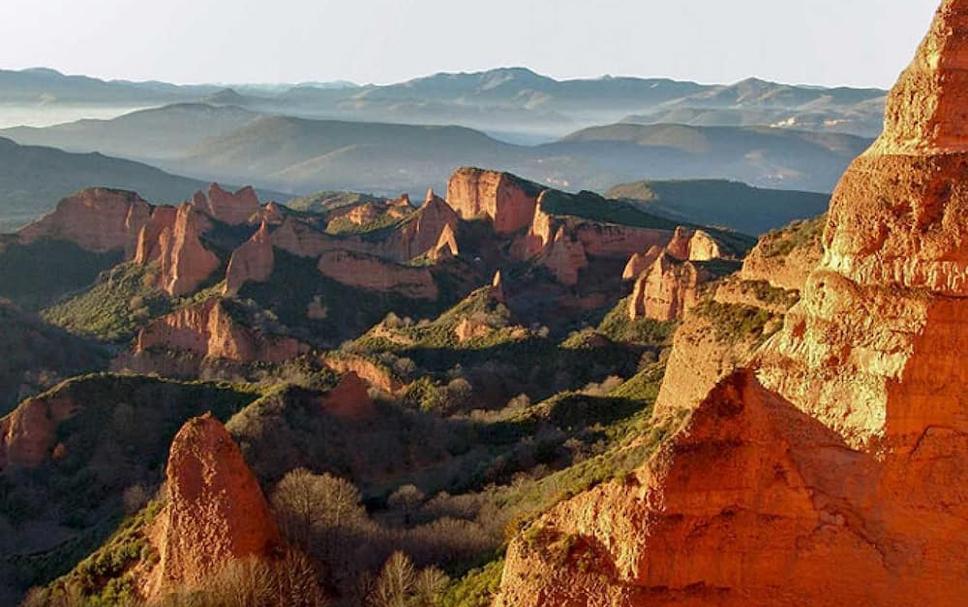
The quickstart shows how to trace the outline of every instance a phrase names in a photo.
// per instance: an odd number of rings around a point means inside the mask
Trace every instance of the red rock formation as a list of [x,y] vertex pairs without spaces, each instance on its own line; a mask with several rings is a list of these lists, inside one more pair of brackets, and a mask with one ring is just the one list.
[[944,153],[968,151],[968,107],[963,99],[968,91],[968,9],[961,0],[944,0],[928,34],[918,49],[915,57],[891,92],[887,104],[884,132],[871,150],[876,154],[890,155],[899,154],[929,155]]
[[356,373],[352,371],[342,376],[336,387],[326,394],[323,400],[322,406],[325,411],[340,418],[354,420],[363,420],[371,418],[376,412],[373,402],[369,395],[366,384]]
[[490,296],[496,301],[502,303],[506,303],[507,297],[504,287],[504,283],[503,276],[500,270],[497,270],[493,278],[491,285]]
[[551,243],[539,257],[539,262],[550,270],[561,284],[569,286],[577,285],[580,271],[589,265],[583,244],[573,239],[566,231],[565,226],[559,227],[555,236]]
[[821,238],[823,230],[824,218],[816,219],[794,223],[790,226],[763,236],[757,244],[744,260],[740,276],[746,281],[766,281],[773,287],[801,291],[810,273],[821,260],[823,253]]
[[[220,265],[220,261],[216,255],[205,248],[200,237],[212,227],[208,218],[197,211],[190,204],[182,204],[176,211],[173,223],[170,227],[162,224],[170,219],[170,213],[155,213],[158,217],[158,224],[151,222],[142,229],[143,234],[138,241],[139,258],[144,251],[143,262],[157,260],[159,264],[159,271],[156,285],[171,296],[179,296],[194,292]],[[148,239],[148,230],[157,230],[157,242],[152,245]]]
[[42,239],[67,240],[86,250],[97,252],[123,251],[128,258],[134,253],[138,234],[142,226],[148,219],[151,207],[134,192],[104,188],[88,188],[60,201],[56,210],[37,221],[21,229],[18,233],[20,241],[26,244]]
[[[454,256],[458,252],[456,232],[460,219],[456,212],[442,199],[429,190],[423,204],[410,219],[398,227],[388,239],[372,250],[374,254],[401,262],[407,261],[428,254],[434,256],[448,249]],[[363,250],[362,246],[355,250]]]
[[459,252],[456,236],[453,229],[450,225],[444,225],[437,242],[433,249],[428,254],[430,259],[435,262],[452,257],[458,256]]
[[709,261],[726,257],[717,241],[705,231],[701,230],[696,230],[690,239],[687,259],[691,261]]
[[325,365],[337,373],[344,375],[352,375],[361,379],[371,386],[383,392],[393,395],[398,393],[404,389],[405,385],[386,368],[362,356],[340,352],[338,355],[330,355],[322,360]]
[[153,209],[148,219],[141,228],[138,233],[133,261],[139,265],[145,265],[160,260],[164,253],[161,246],[161,234],[167,230],[169,235],[173,232],[178,212],[177,207],[161,206]]
[[509,234],[527,227],[532,221],[540,188],[536,185],[506,173],[472,168],[460,168],[452,175],[448,184],[447,201],[464,220],[486,217],[492,221],[496,232],[500,234]]
[[26,468],[34,468],[47,461],[56,443],[56,428],[59,423],[72,416],[79,406],[73,399],[64,397],[48,397],[40,396],[23,401],[18,407],[0,420],[0,472]]
[[434,300],[438,297],[437,286],[430,271],[424,267],[414,267],[401,265],[370,255],[342,250],[324,252],[319,259],[317,267],[322,274],[345,285],[363,289],[384,292],[395,292],[408,298]]
[[623,272],[623,280],[635,280],[644,272],[650,269],[655,262],[663,253],[664,249],[654,244],[646,253],[634,253],[629,259]]
[[257,481],[245,462],[239,449],[222,424],[209,415],[190,419],[175,436],[171,448],[166,471],[167,504],[160,516],[160,560],[154,574],[151,595],[158,596],[169,590],[185,590],[199,587],[229,562],[251,556],[271,557],[282,547],[282,540]]
[[233,252],[227,267],[224,294],[235,295],[246,282],[264,282],[268,280],[272,273],[274,265],[274,254],[267,223],[263,222],[259,230],[252,237]]
[[242,363],[263,362],[278,363],[293,359],[307,352],[309,348],[292,338],[266,335],[242,325],[234,320],[220,300],[211,299],[205,302],[183,308],[153,321],[140,331],[135,344],[134,355],[138,356],[157,349],[182,351],[194,354],[201,358],[224,359]]
[[[957,605],[967,583],[944,558],[955,558],[958,548],[943,535],[955,532],[956,520],[934,508],[929,521],[914,513],[931,502],[930,496],[884,494],[883,470],[890,467],[867,455],[850,450],[842,438],[759,384],[751,372],[740,372],[723,381],[696,410],[686,425],[635,477],[603,486],[559,506],[537,524],[541,530],[534,542],[515,541],[509,550],[500,605],[523,607],[564,605],[637,606],[652,605]],[[571,552],[555,561],[553,537],[570,537]],[[931,466],[925,452],[912,467]],[[906,534],[914,527],[922,527],[915,538]],[[931,579],[947,579],[950,585],[932,583]],[[948,479],[966,480],[963,471]]]
[[337,249],[341,246],[351,246],[350,240],[341,240],[318,230],[304,222],[294,217],[287,217],[279,227],[272,232],[271,237],[272,245],[289,253],[300,257],[315,258],[324,252]]
[[478,321],[473,318],[463,318],[454,329],[454,334],[460,344],[462,344],[466,342],[487,337],[493,333],[495,329],[485,322]]
[[224,223],[231,225],[239,225],[247,222],[255,215],[260,212],[260,203],[254,190],[250,187],[244,187],[233,194],[222,189],[217,183],[212,183],[206,195],[201,192],[196,193],[191,202],[199,210]]
[[623,271],[623,280],[632,280],[640,278],[643,272],[649,270],[658,258],[664,253],[678,260],[699,261],[708,261],[726,257],[717,241],[704,231],[700,230],[690,230],[680,226],[673,233],[672,238],[664,248],[659,245],[651,245],[645,253],[637,252],[630,257]]
[[800,304],[788,314],[785,328],[764,354],[760,381],[860,445],[872,440],[915,441],[932,424],[958,429],[968,428],[962,391],[968,380],[968,369],[955,354],[968,345],[968,324],[961,304],[968,293],[968,151],[960,144],[964,140],[961,119],[968,106],[968,98],[963,95],[964,70],[959,68],[968,36],[968,2],[946,1],[912,64],[889,97],[887,126],[881,138],[849,167],[833,196],[824,238],[824,259],[807,281]]
[[642,273],[636,281],[629,303],[628,311],[630,319],[649,318],[661,321],[680,320],[698,300],[700,287],[715,277],[698,264],[688,261],[681,261],[666,253],[662,253],[653,263],[649,270]]
[[562,284],[572,286],[578,283],[578,272],[589,265],[589,257],[612,258],[625,258],[637,251],[646,250],[654,246],[664,247],[673,235],[667,231],[648,229],[602,223],[571,217],[554,216],[545,211],[542,204],[543,193],[534,211],[534,219],[528,232],[516,239],[511,248],[512,255],[519,260],[535,259],[550,269]]
[[255,223],[267,223],[274,226],[279,225],[283,222],[288,214],[287,209],[283,206],[274,201],[271,201],[263,207],[260,210],[250,221],[255,220]]
[[968,42],[968,0],[946,0],[917,57],[890,97],[883,138],[849,168],[833,198],[825,235],[823,259],[807,280],[800,301],[786,316],[784,328],[758,351],[750,367],[727,378],[700,403],[684,426],[634,478],[607,484],[555,508],[541,523],[586,552],[552,560],[550,542],[516,540],[510,549],[503,584],[505,605],[820,605],[960,605],[968,592],[962,557],[968,550],[968,400],[968,369],[960,353],[968,350],[968,284],[965,279],[968,250],[968,152],[963,123],[968,106],[962,50]]
[[678,259],[683,260],[689,259],[689,251],[692,232],[684,227],[680,226],[675,229],[671,242],[666,245],[665,249],[668,254]]

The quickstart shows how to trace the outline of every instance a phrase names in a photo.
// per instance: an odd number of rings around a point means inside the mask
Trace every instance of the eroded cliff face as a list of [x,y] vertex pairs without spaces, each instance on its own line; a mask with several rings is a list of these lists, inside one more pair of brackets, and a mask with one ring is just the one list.
[[295,358],[307,352],[309,347],[292,338],[265,334],[255,329],[244,326],[234,319],[221,300],[211,299],[199,304],[188,306],[153,321],[139,332],[131,358],[123,358],[122,365],[145,372],[151,368],[154,352],[178,351],[191,354],[204,359],[223,359],[240,363],[266,362],[278,363]]
[[199,210],[207,214],[214,219],[230,225],[238,225],[246,223],[252,219],[257,217],[260,211],[260,203],[256,194],[252,187],[247,186],[233,193],[224,190],[216,183],[212,183],[209,188],[207,193],[198,192],[193,197],[191,203]]
[[217,256],[206,248],[201,241],[201,235],[210,229],[210,222],[206,217],[196,212],[188,205],[183,205],[178,208],[173,227],[169,230],[162,230],[158,241],[160,272],[158,276],[159,287],[170,295],[179,296],[194,292],[219,267],[220,261]]
[[342,352],[337,355],[331,354],[323,359],[324,364],[335,372],[345,375],[352,375],[360,379],[370,386],[388,394],[394,395],[399,393],[406,387],[401,380],[386,368],[362,356],[348,353]]
[[834,196],[823,239],[824,257],[804,281],[800,301],[787,312],[782,329],[753,354],[748,366],[724,378],[697,406],[681,408],[687,416],[683,426],[633,478],[612,482],[559,505],[510,546],[500,605],[596,605],[959,605],[968,591],[962,556],[968,549],[965,527],[968,513],[968,367],[957,353],[968,349],[968,306],[966,282],[968,191],[964,121],[968,105],[963,48],[968,44],[968,0],[946,0],[915,60],[890,97],[884,136],[849,168]]
[[126,257],[130,257],[134,252],[139,231],[151,213],[151,206],[134,192],[104,188],[88,188],[60,201],[55,211],[18,231],[20,242],[30,243],[40,239],[67,240],[86,250],[97,252],[124,251]]
[[[460,222],[460,216],[445,201],[430,190],[426,196],[424,202],[408,221],[403,222],[386,240],[371,249],[373,253],[396,261],[403,262],[425,255],[435,256],[444,255],[444,248],[451,248],[455,256],[458,251],[456,236],[456,231]],[[361,245],[357,250],[366,250]]]
[[824,258],[807,282],[801,303],[789,313],[784,330],[764,349],[759,380],[861,447],[878,440],[914,444],[930,426],[942,426],[961,432],[968,430],[964,389],[968,382],[968,366],[956,359],[968,344],[968,310],[964,305],[968,282],[968,139],[962,120],[968,108],[965,50],[968,46],[968,2],[948,0],[943,4],[925,42],[889,98],[886,130],[873,147],[850,166],[834,194],[824,237]]
[[452,175],[448,184],[447,201],[462,218],[467,220],[485,217],[492,221],[495,231],[499,234],[509,234],[525,228],[532,222],[537,198],[541,191],[539,187],[506,173],[472,168],[460,168]]
[[271,233],[271,241],[274,246],[291,254],[301,257],[317,257],[324,252],[339,248],[341,242],[336,238],[318,230],[294,217],[287,217],[278,228]]
[[334,250],[321,254],[317,266],[322,274],[345,285],[380,292],[395,292],[413,299],[437,300],[438,292],[432,273],[425,267],[413,267],[394,263],[375,256],[343,250]]
[[190,419],[176,435],[172,444],[166,470],[167,503],[157,522],[160,560],[151,575],[148,596],[162,596],[168,590],[182,590],[200,587],[229,562],[251,556],[270,557],[282,548],[282,540],[257,481],[243,459],[241,452],[223,425],[210,415]]
[[[751,372],[741,371],[725,379],[694,412],[682,429],[633,477],[599,487],[553,509],[525,539],[516,540],[509,550],[499,605],[521,607],[560,605],[631,607],[650,605],[957,605],[966,585],[957,565],[944,562],[964,547],[944,536],[957,531],[960,513],[948,510],[960,493],[936,487],[930,493],[945,500],[944,508],[930,507],[932,497],[922,494],[904,494],[888,486],[897,480],[891,464],[848,448],[842,437],[759,384]],[[968,481],[951,463],[929,463],[938,453],[923,453],[902,464],[915,474],[946,471],[948,481]],[[943,579],[954,585],[934,583]]]
[[806,279],[821,260],[823,254],[822,235],[826,220],[826,215],[814,219],[797,222],[789,226],[763,236],[745,259],[741,276],[746,281],[764,281],[776,288],[801,291],[804,287]]
[[[551,270],[558,281],[567,286],[573,286],[579,283],[579,273],[590,265],[590,258],[615,259],[625,259],[640,251],[663,250],[670,242],[674,234],[665,230],[641,228],[598,222],[565,216],[555,216],[544,210],[542,203],[544,193],[538,199],[533,218],[528,231],[520,236],[511,245],[511,256],[521,260],[532,259]],[[643,256],[639,255],[634,265],[641,265]]]
[[268,280],[272,273],[274,266],[274,253],[267,223],[263,222],[258,231],[247,241],[234,251],[227,266],[224,293],[231,295],[237,294],[243,285],[248,282],[264,282]]
[[661,321],[679,320],[695,305],[699,298],[701,287],[714,278],[714,274],[699,264],[688,261],[677,260],[667,253],[663,253],[655,260],[650,268],[642,273],[636,281],[629,302],[628,314],[630,319],[648,318]]
[[23,402],[9,414],[0,420],[0,472],[36,467],[47,461],[56,444],[56,431],[58,424],[73,415],[81,405],[70,397],[41,395]]

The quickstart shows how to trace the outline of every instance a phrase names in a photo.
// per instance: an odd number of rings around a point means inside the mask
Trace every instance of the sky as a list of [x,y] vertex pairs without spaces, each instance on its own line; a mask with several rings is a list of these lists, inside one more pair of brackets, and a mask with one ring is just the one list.
[[290,82],[348,80],[360,83],[391,83],[438,72],[473,71],[521,65],[556,78],[597,77],[604,74],[672,78],[709,83],[730,83],[752,76],[788,83],[889,87],[911,57],[941,0],[477,0],[75,0],[0,0],[0,68],[50,67],[66,73],[100,77],[192,83]]

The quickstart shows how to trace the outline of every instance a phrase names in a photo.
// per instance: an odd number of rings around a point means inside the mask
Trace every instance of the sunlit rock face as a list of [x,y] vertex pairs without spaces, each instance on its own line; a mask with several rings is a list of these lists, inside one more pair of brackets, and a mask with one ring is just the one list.
[[221,188],[217,183],[212,183],[207,193],[197,192],[191,202],[199,210],[217,220],[230,225],[239,225],[247,222],[260,211],[260,204],[257,196],[252,187],[247,186],[234,193],[229,192]]
[[646,318],[662,321],[670,321],[682,319],[686,312],[696,304],[701,286],[713,278],[712,274],[693,262],[678,260],[665,252],[659,256],[648,270],[643,271],[635,282],[632,295],[629,301],[628,314],[631,320]]
[[[801,301],[786,313],[783,328],[752,355],[751,363],[724,378],[686,414],[680,428],[634,476],[608,483],[557,506],[510,546],[502,585],[501,606],[768,605],[960,605],[968,593],[963,557],[968,551],[968,367],[961,353],[968,351],[968,148],[966,76],[962,66],[968,59],[968,0],[945,0],[917,56],[890,96],[885,134],[848,169],[834,195],[822,242],[823,256],[802,283]],[[671,367],[666,379],[683,375]]]
[[167,591],[198,587],[232,560],[255,556],[270,556],[282,546],[281,539],[257,480],[243,459],[241,452],[221,422],[208,415],[189,420],[176,435],[171,447],[166,473],[167,504],[160,517],[158,535],[160,560],[153,574],[150,594],[161,595]]
[[60,201],[55,211],[20,230],[18,239],[26,244],[42,239],[65,240],[74,243],[83,249],[96,252],[123,251],[128,258],[133,254],[140,229],[149,218],[151,207],[137,193],[105,188],[88,188]]
[[452,175],[448,184],[447,201],[463,219],[487,218],[492,221],[495,231],[500,234],[510,234],[528,226],[532,221],[538,196],[541,192],[534,185],[507,173],[471,168],[460,168]]
[[224,290],[225,294],[234,295],[248,282],[266,282],[270,277],[274,267],[274,254],[267,223],[263,222],[259,230],[247,241],[234,251],[228,263]]

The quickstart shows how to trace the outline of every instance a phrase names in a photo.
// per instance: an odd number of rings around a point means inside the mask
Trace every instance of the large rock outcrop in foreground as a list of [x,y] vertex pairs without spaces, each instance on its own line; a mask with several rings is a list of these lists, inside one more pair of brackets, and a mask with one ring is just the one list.
[[[654,456],[648,467],[629,478],[597,488],[552,510],[509,549],[500,604],[504,607],[702,605],[957,605],[964,596],[964,505],[965,473],[951,456],[967,446],[963,440],[950,445],[937,444],[927,451],[881,458],[849,448],[842,437],[758,383],[753,373],[741,371],[725,379],[695,411],[684,428]],[[944,483],[961,484],[960,492]]]
[[21,242],[30,243],[41,239],[66,240],[74,243],[83,249],[96,252],[123,251],[127,257],[133,254],[138,233],[150,216],[151,206],[134,192],[104,188],[88,188],[60,201],[55,211],[20,230],[18,234]]
[[158,538],[160,557],[148,594],[158,596],[170,589],[182,590],[200,586],[230,561],[251,556],[271,556],[282,547],[282,541],[257,481],[225,427],[215,418],[207,415],[189,420],[176,435],[172,444],[166,471],[167,503],[158,521]]
[[500,234],[509,234],[527,227],[532,221],[538,196],[542,190],[538,185],[516,177],[507,173],[466,167],[457,170],[451,177],[448,184],[447,201],[462,218],[467,220],[485,217],[492,221],[495,231]]
[[507,606],[782,605],[953,606],[963,604],[968,588],[964,557],[968,549],[968,369],[961,353],[968,350],[968,134],[965,130],[968,29],[968,0],[945,0],[919,53],[889,98],[887,128],[879,141],[850,167],[834,195],[823,241],[824,257],[805,282],[800,302],[787,313],[783,328],[760,348],[747,368],[727,377],[696,407],[682,427],[634,477],[615,481],[560,505],[510,546],[500,603]]

